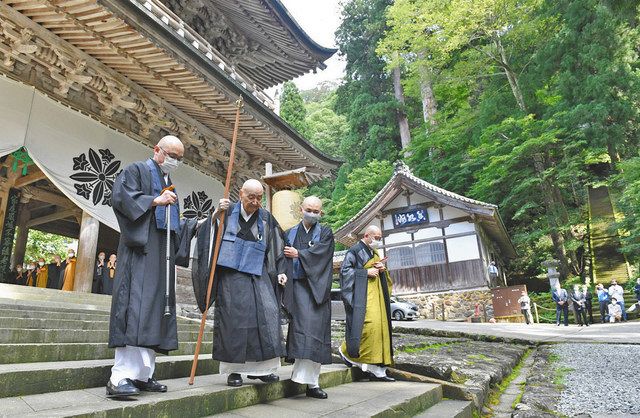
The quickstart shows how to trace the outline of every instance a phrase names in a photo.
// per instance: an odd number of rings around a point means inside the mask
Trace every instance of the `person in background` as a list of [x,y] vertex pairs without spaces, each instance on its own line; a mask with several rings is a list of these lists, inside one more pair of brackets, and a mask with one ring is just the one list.
[[610,298],[608,292],[600,282],[596,287],[596,289],[599,305],[599,309],[601,317],[601,322],[604,323],[608,320],[608,306],[610,302]]
[[27,265],[27,267],[26,286],[35,286],[36,281],[35,270],[35,263],[31,262],[30,261]]
[[582,291],[579,285],[576,284],[573,291],[571,295],[571,300],[573,304],[573,307],[577,322],[578,322],[579,326],[584,326],[582,325],[590,326],[586,314],[586,307],[585,309],[586,302]]
[[639,306],[640,308],[640,278],[637,278],[637,283],[634,287],[634,291],[637,301],[637,302],[630,307],[627,311],[629,313],[634,312]]
[[100,294],[104,293],[103,290],[103,278],[106,273],[105,258],[105,253],[102,251],[98,253],[98,257],[95,263],[94,270],[93,280],[92,285],[92,293]]
[[36,268],[36,287],[46,288],[48,279],[48,267],[45,263],[44,258],[39,258],[37,267]]
[[611,302],[608,306],[608,310],[609,322],[613,323],[616,322],[621,322],[622,318],[622,314],[623,312],[616,298],[612,296],[611,301]]
[[533,323],[533,319],[532,317],[530,303],[530,299],[526,291],[521,291],[521,296],[518,300],[519,305],[520,303],[521,312],[525,319],[527,325],[528,324]]
[[113,281],[115,276],[117,259],[116,254],[111,254],[107,263],[106,267],[107,271],[102,277],[103,283],[102,288],[103,286],[103,294],[112,295],[113,287]]
[[586,315],[587,313],[589,319],[589,323],[592,324],[594,323],[593,317],[592,304],[593,298],[592,294],[589,289],[589,287],[585,284],[583,285],[582,286],[582,291],[585,301],[585,307]]
[[490,281],[490,283],[497,283],[498,275],[499,274],[497,266],[496,267],[495,261],[491,261],[487,269],[489,275]]
[[14,283],[17,285],[26,285],[26,273],[23,268],[23,264],[19,264],[17,265],[16,266],[16,273]]
[[615,298],[620,307],[622,311],[622,321],[626,321],[627,319],[624,302],[624,291],[623,287],[619,285],[615,279],[611,281],[611,285],[609,288],[608,292],[612,300]]
[[65,267],[62,273],[62,290],[69,291],[73,291],[74,287],[75,275],[76,259],[75,254],[75,250],[70,248],[67,253],[67,258],[65,261]]
[[556,323],[559,327],[562,315],[564,315],[564,326],[568,326],[568,303],[569,299],[567,291],[564,288],[563,290],[558,282],[552,292],[552,298],[556,304]]

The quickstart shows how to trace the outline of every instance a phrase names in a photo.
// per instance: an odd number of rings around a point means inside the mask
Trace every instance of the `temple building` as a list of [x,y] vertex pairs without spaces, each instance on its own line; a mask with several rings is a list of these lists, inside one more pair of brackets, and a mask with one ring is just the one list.
[[[506,284],[506,265],[509,259],[515,258],[516,252],[495,205],[478,201],[448,191],[415,177],[404,163],[397,161],[392,178],[366,206],[335,233],[336,240],[348,247],[363,237],[367,225],[379,225],[383,233],[382,256],[388,257],[387,265],[394,283],[394,293],[399,294],[483,290]],[[495,261],[499,276],[491,280],[488,270],[490,261]]]
[[237,190],[245,179],[262,176],[268,162],[276,172],[304,168],[307,177],[314,179],[332,176],[341,163],[320,152],[274,113],[274,104],[263,90],[318,68],[336,51],[319,46],[302,30],[278,0],[54,0],[6,0],[0,3],[0,200],[0,281],[5,280],[10,269],[24,260],[28,231],[34,229],[79,239],[74,291],[91,291],[92,271],[97,251],[115,252],[118,240],[118,228],[111,206],[111,188],[116,175],[129,163],[151,157],[153,145],[164,135],[175,134],[185,143],[185,165],[171,177],[177,187],[184,216],[203,216],[222,195],[238,97],[243,96],[244,104],[241,115],[232,190]]

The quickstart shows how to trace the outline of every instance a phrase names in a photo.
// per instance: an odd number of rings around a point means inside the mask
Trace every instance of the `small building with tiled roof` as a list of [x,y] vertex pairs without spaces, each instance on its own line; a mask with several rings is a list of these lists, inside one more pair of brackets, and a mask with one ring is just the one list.
[[[379,225],[383,233],[383,244],[382,251],[388,259],[387,265],[394,283],[394,293],[434,292],[469,289],[490,288],[505,284],[505,266],[509,259],[515,258],[516,251],[499,214],[497,206],[465,197],[438,187],[415,176],[403,162],[397,162],[392,178],[369,203],[335,233],[336,240],[349,247],[363,237],[365,229],[370,225]],[[490,261],[495,261],[498,268],[498,278],[490,279],[488,269]]]

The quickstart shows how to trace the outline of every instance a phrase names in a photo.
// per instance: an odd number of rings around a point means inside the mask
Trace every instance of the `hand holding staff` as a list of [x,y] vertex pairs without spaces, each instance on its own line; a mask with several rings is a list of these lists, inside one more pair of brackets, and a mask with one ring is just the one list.
[[[195,375],[197,367],[198,358],[201,347],[204,330],[208,309],[210,303],[215,271],[220,248],[222,235],[224,230],[224,210],[220,210],[219,227],[215,242],[208,283],[205,310],[202,316],[191,372],[188,384],[193,385],[195,379]],[[237,108],[229,160],[225,184],[224,198],[228,200],[230,191],[231,179],[235,156],[235,151],[239,126],[240,117],[240,113],[243,106],[243,100],[241,95],[236,102]]]

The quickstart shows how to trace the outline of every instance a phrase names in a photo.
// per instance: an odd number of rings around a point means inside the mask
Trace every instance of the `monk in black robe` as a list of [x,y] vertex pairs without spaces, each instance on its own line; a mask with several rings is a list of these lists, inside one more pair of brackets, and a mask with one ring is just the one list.
[[[178,348],[175,300],[175,258],[181,233],[189,234],[190,227],[180,223],[177,191],[168,189],[172,184],[169,174],[177,168],[184,152],[184,145],[175,136],[164,136],[155,147],[153,159],[134,163],[124,168],[113,185],[112,204],[121,231],[118,253],[119,262],[115,277],[111,309],[109,340],[109,347],[116,348],[115,361],[107,388],[107,396],[121,398],[139,394],[139,391],[165,392],[168,388],[155,380],[154,375],[156,352],[165,354]],[[171,234],[170,249],[169,316],[165,316],[166,266],[167,206],[170,207],[170,224]]]
[[363,239],[349,249],[344,258],[340,272],[341,294],[346,314],[346,339],[338,350],[346,365],[358,367],[369,376],[371,380],[395,381],[386,375],[386,367],[393,363],[392,335],[390,309],[390,296],[392,284],[384,263],[387,259],[381,259],[377,249],[381,244],[382,234],[380,228],[371,224],[365,231]]
[[291,316],[287,337],[287,360],[295,362],[291,381],[307,385],[306,395],[313,398],[326,399],[327,395],[319,386],[319,379],[321,364],[331,364],[331,307],[330,294],[333,271],[334,238],[331,229],[318,223],[322,215],[322,202],[317,196],[308,196],[301,204],[302,221],[284,234],[288,245],[284,248],[284,255],[292,261],[292,272],[288,275],[290,279],[285,289],[285,307]]
[[92,286],[92,293],[99,294],[103,294],[103,278],[106,273],[105,253],[101,251],[98,255],[98,258],[95,263],[94,268],[94,272]]
[[[215,299],[213,347],[213,358],[220,361],[220,373],[229,375],[227,381],[229,386],[240,386],[243,382],[241,375],[267,382],[278,381],[276,373],[280,365],[280,357],[285,355],[280,324],[280,305],[276,296],[278,283],[282,285],[286,283],[286,261],[283,253],[284,243],[279,225],[269,212],[260,207],[264,189],[259,181],[252,179],[245,182],[239,194],[240,201],[231,206],[229,199],[221,199],[219,208],[211,217],[217,226],[211,229],[211,221],[206,223],[199,229],[197,253],[193,263],[194,288],[200,309],[205,310],[206,287],[216,234],[221,232],[223,236],[216,268],[213,295]],[[225,211],[224,231],[218,231],[217,222],[221,209]]]
[[62,286],[63,273],[67,264],[62,260],[60,255],[52,255],[52,262],[48,264],[48,276],[47,287],[60,290]]

